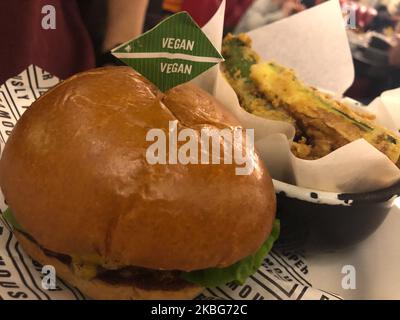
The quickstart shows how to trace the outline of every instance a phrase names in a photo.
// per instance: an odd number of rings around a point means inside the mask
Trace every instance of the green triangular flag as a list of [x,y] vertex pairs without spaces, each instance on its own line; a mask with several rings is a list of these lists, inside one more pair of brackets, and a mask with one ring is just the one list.
[[140,73],[155,84],[161,91],[165,91],[179,84],[189,81],[205,71],[224,60],[220,54],[200,28],[186,12],[180,12],[169,17],[147,32],[135,39],[129,41],[120,45],[111,51],[113,55]]

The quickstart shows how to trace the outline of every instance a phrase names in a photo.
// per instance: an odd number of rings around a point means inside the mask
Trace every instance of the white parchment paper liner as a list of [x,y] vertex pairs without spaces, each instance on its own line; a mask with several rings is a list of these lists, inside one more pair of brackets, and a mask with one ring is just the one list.
[[[249,114],[240,107],[237,96],[217,68],[215,68],[194,81],[210,92],[238,117],[245,128],[255,128],[256,147],[269,169],[273,178],[304,187],[319,190],[338,192],[362,192],[376,190],[387,187],[400,180],[400,170],[383,154],[363,139],[355,141],[318,160],[305,160],[295,157],[290,150],[290,145],[294,135],[294,127],[285,123],[268,120]],[[300,78],[309,84],[333,93],[340,98],[345,90],[350,86],[354,78],[354,69],[343,17],[338,1],[332,0],[325,3],[275,23],[253,30],[249,34],[252,39],[254,49],[265,59],[270,59],[294,69]],[[376,122],[398,133],[400,126],[400,101],[400,89],[385,92],[369,106],[362,109],[376,114]],[[203,29],[218,48],[221,44],[220,36],[223,25],[222,7]]]

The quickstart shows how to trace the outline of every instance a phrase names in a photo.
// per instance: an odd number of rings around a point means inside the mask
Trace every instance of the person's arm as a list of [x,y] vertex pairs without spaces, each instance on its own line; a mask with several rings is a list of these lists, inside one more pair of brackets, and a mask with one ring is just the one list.
[[149,0],[107,0],[107,18],[105,34],[102,49],[105,52],[124,42],[141,34],[143,30],[146,12]]

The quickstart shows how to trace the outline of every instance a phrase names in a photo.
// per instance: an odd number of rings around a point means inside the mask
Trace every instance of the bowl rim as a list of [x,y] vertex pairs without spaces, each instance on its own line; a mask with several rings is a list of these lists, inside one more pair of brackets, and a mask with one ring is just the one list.
[[333,205],[343,205],[348,206],[360,203],[374,203],[391,202],[395,199],[400,196],[400,181],[388,187],[373,191],[354,193],[352,193],[325,191],[302,187],[274,179],[272,178],[276,194],[280,194],[284,193],[288,197],[313,203]]

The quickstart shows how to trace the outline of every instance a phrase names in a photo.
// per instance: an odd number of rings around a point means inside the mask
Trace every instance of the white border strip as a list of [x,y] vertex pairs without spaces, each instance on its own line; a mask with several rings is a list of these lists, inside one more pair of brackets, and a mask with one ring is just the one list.
[[179,59],[191,61],[195,62],[216,63],[223,61],[223,58],[209,57],[193,56],[191,55],[179,53],[157,52],[136,52],[130,53],[112,52],[112,54],[118,58],[138,59],[153,58]]

